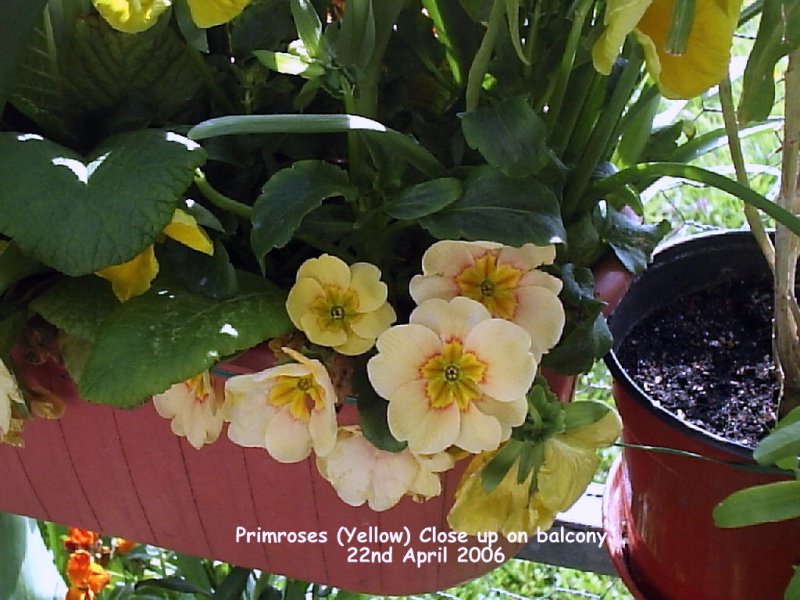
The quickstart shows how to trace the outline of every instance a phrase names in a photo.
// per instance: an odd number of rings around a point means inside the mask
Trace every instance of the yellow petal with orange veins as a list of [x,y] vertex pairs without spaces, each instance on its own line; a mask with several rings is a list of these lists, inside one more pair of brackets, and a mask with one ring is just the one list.
[[388,399],[392,397],[400,386],[409,381],[419,379],[421,367],[429,357],[442,352],[442,342],[434,332],[423,326],[412,324],[395,326],[381,334],[377,340],[378,354],[370,359],[367,364],[368,377],[374,389],[381,397]]
[[350,266],[351,277],[350,284],[350,288],[355,292],[358,299],[357,311],[360,313],[366,313],[377,310],[386,303],[388,290],[386,284],[380,280],[381,274],[380,270],[374,265],[367,263],[356,263]]
[[345,262],[338,258],[327,254],[325,254],[317,258],[310,259],[304,262],[298,270],[295,281],[299,282],[304,278],[310,278],[315,280],[323,287],[330,286],[343,290],[349,289],[351,277],[350,267]]
[[536,360],[530,351],[531,339],[527,332],[518,325],[499,319],[492,319],[476,324],[464,342],[464,352],[472,352],[487,367],[483,377],[477,384],[480,390],[487,395],[500,401],[516,401],[525,395],[532,384],[537,368]]
[[422,325],[437,333],[443,341],[451,338],[464,339],[477,324],[491,318],[489,311],[479,302],[463,297],[456,297],[449,301],[441,299],[431,299],[424,302],[412,312],[409,321],[410,323]]
[[198,27],[207,28],[222,24],[230,21],[238,16],[244,9],[248,5],[250,0],[188,0],[190,10],[192,19]]
[[155,25],[160,15],[169,8],[171,4],[170,0],[92,0],[95,7],[106,22],[115,29],[124,33],[133,34],[144,31]]
[[388,424],[393,435],[399,440],[408,442],[408,447],[412,452],[430,454],[441,452],[454,443],[458,436],[460,425],[460,417],[457,405],[453,403],[445,408],[431,410],[423,381],[411,381],[400,387],[393,395],[387,410]]
[[152,245],[129,261],[118,265],[109,266],[97,271],[97,275],[111,282],[113,291],[119,300],[124,302],[147,291],[158,273],[159,267]]
[[164,228],[163,233],[169,237],[196,251],[209,255],[213,255],[214,250],[213,243],[203,229],[199,227],[194,217],[182,210],[176,208],[171,222]]
[[455,445],[469,452],[476,453],[489,450],[495,450],[503,440],[503,431],[498,420],[481,412],[473,401],[466,409],[460,412],[461,426],[458,438],[455,441]]

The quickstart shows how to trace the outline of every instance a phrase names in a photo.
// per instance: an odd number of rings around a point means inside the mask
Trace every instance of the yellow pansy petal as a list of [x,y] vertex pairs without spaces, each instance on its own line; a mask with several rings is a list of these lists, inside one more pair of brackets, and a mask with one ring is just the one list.
[[106,22],[113,28],[125,33],[134,34],[148,29],[157,23],[158,18],[171,4],[171,0],[92,0],[95,7]]
[[381,272],[376,266],[368,263],[357,263],[350,266],[351,277],[350,284],[350,288],[356,293],[358,300],[357,312],[362,313],[366,313],[377,310],[387,301],[387,285],[380,280]]
[[477,383],[481,391],[491,397],[501,401],[514,401],[524,396],[530,387],[535,376],[537,365],[534,356],[530,353],[531,341],[527,332],[518,325],[499,319],[491,319],[477,324],[469,334],[464,343],[465,352],[472,352],[487,367],[482,380]]
[[125,302],[131,298],[142,294],[148,290],[159,269],[153,246],[152,245],[128,262],[103,268],[95,273],[101,277],[111,282],[113,291],[120,301]]
[[188,2],[193,20],[198,27],[207,28],[225,23],[237,17],[247,5],[250,0],[188,0]]
[[208,255],[213,255],[214,250],[213,243],[207,235],[204,230],[199,227],[194,217],[179,209],[175,209],[172,220],[164,229],[162,233],[190,248]]
[[592,56],[595,68],[599,72],[605,75],[609,75],[615,61],[621,50],[627,35],[634,30],[653,0],[608,0],[604,17],[605,29],[600,37],[592,48]]
[[638,31],[651,39],[658,54],[660,72],[656,75],[661,92],[667,98],[689,98],[699,95],[727,76],[732,36],[737,24],[742,0],[706,1],[697,3],[692,28],[687,43],[686,51],[680,55],[666,54],[665,48],[675,0],[654,0],[637,26]]
[[407,441],[409,449],[413,452],[431,454],[443,451],[455,442],[459,434],[460,420],[459,410],[455,403],[441,409],[431,410],[427,399],[424,381],[412,381],[403,385],[396,391],[388,405],[387,414],[388,424],[393,435],[400,441]]

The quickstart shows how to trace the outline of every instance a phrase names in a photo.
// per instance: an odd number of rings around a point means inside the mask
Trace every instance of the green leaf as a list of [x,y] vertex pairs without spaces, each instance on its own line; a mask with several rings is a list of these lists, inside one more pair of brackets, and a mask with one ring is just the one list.
[[229,23],[232,52],[237,56],[249,56],[255,49],[274,49],[295,35],[295,26],[289,4],[284,0],[262,0],[258,2],[251,2],[246,9],[240,16]]
[[636,164],[640,159],[650,139],[653,123],[658,111],[661,99],[660,94],[647,94],[649,87],[642,90],[640,98],[631,110],[638,109],[634,116],[630,119],[623,130],[616,151],[619,158],[626,165]]
[[288,332],[291,326],[284,307],[285,295],[260,277],[240,272],[238,292],[221,302],[186,291],[177,286],[156,281],[148,292],[121,305],[106,319],[96,337],[94,350],[87,363],[79,385],[80,396],[90,401],[121,407],[132,407],[169,388],[172,384],[186,380],[209,368],[222,358]]
[[217,587],[213,597],[216,600],[240,600],[246,588],[249,579],[252,573],[252,570],[239,567],[233,567],[228,575],[222,583]]
[[208,574],[204,565],[204,560],[196,557],[180,553],[175,553],[175,559],[177,570],[185,579],[208,595],[210,595],[212,586]]
[[[481,40],[482,28],[475,22],[479,19],[473,19],[459,0],[422,0],[422,4],[433,22],[437,38],[446,50],[446,56],[456,84],[463,87],[466,83],[469,69]],[[491,9],[491,0],[487,1],[487,11]],[[487,19],[489,12],[485,12]]]
[[445,170],[442,164],[422,146],[407,136],[388,128],[376,121],[355,115],[301,114],[279,114],[277,115],[251,115],[218,117],[202,122],[191,129],[188,134],[190,138],[197,140],[226,135],[281,133],[297,134],[344,133],[351,131],[358,131],[364,136],[383,146],[398,157],[407,161],[426,175],[433,177],[443,176]]
[[354,0],[345,4],[345,12],[340,21],[326,30],[326,37],[339,64],[359,69],[363,69],[368,65],[376,47],[376,22],[373,7],[373,0]]
[[593,218],[597,230],[602,240],[609,244],[617,257],[627,270],[633,273],[641,273],[646,267],[657,244],[672,230],[669,221],[663,220],[656,224],[641,224],[634,221],[627,216],[607,205],[605,213],[601,213],[599,208],[594,211]]
[[613,343],[613,339],[605,319],[601,314],[595,317],[582,320],[568,328],[557,346],[544,356],[542,365],[563,374],[576,374],[590,370],[595,361],[606,354],[610,350]]
[[517,178],[537,174],[548,162],[548,152],[546,144],[546,126],[523,97],[516,97],[505,100],[497,105],[483,107],[461,115],[463,132],[470,147],[479,151],[490,164],[509,177]]
[[290,4],[292,14],[298,34],[310,56],[316,58],[320,56],[320,48],[322,33],[322,25],[318,14],[314,6],[310,0],[291,0]]
[[784,593],[784,600],[800,600],[800,566],[796,565],[793,567],[794,573]]
[[300,580],[291,579],[287,579],[284,595],[285,600],[305,600],[307,591],[310,585],[308,582]]
[[73,335],[68,334],[63,331],[59,333],[58,340],[59,351],[63,360],[65,367],[73,380],[76,384],[80,382],[84,369],[93,349],[93,342]]
[[319,64],[289,53],[279,52],[275,52],[264,50],[255,50],[253,53],[262,64],[270,69],[279,73],[294,75],[300,75],[309,79],[321,76],[325,72],[324,68]]
[[742,94],[738,110],[739,119],[742,124],[765,119],[769,116],[775,101],[775,67],[778,61],[800,45],[800,4],[794,0],[765,0],[762,12],[757,36],[747,62],[744,74]]
[[231,262],[226,249],[218,240],[214,244],[214,252],[211,256],[196,251],[173,240],[168,239],[157,247],[157,255],[162,273],[168,273],[183,285],[188,291],[219,300],[224,299],[235,293],[237,283],[235,269]]
[[420,224],[435,237],[442,239],[492,240],[512,246],[520,246],[526,243],[544,245],[563,242],[566,236],[557,199],[548,186],[532,178],[511,179],[488,165],[476,169],[466,182],[465,193],[460,199],[438,212],[421,219]]
[[486,494],[491,493],[503,480],[515,462],[520,456],[525,444],[512,439],[506,443],[488,463],[484,466],[481,476],[481,480],[483,489]]
[[4,362],[8,362],[12,348],[22,333],[28,320],[28,313],[24,310],[15,310],[6,316],[5,313],[0,321],[0,357]]
[[532,471],[538,471],[544,461],[544,448],[543,444],[533,443],[524,443],[520,457],[517,475],[517,483],[522,484],[528,478]]
[[142,580],[136,583],[133,589],[137,592],[144,591],[151,591],[155,589],[161,589],[191,594],[196,594],[208,598],[212,597],[210,593],[187,581],[181,577],[174,576],[160,579],[151,578]]
[[567,226],[566,232],[567,236],[563,259],[580,267],[590,267],[602,256],[607,252],[608,247],[601,239],[596,227],[591,213],[582,212],[578,219]]
[[0,294],[5,293],[11,285],[29,276],[46,270],[40,263],[30,258],[21,252],[17,244],[10,242],[3,247],[0,241]]
[[482,23],[488,21],[491,10],[493,4],[493,0],[459,0],[461,4],[474,21]]
[[306,215],[321,205],[324,199],[337,196],[344,196],[350,198],[357,193],[350,185],[347,172],[329,163],[308,160],[296,162],[290,167],[277,172],[267,181],[254,205],[252,219],[251,245],[259,262],[263,264],[263,258],[271,249],[283,247],[288,243]]
[[69,334],[90,341],[94,341],[101,322],[120,306],[107,281],[95,276],[87,276],[80,278],[65,278],[54,285],[30,303],[30,308],[50,323]]
[[154,241],[171,219],[180,196],[192,181],[194,170],[205,162],[205,153],[199,145],[173,133],[155,130],[145,130],[118,135],[105,141],[85,160],[70,150],[32,134],[0,133],[0,155],[4,157],[0,164],[0,231],[14,239],[24,253],[49,266],[72,276],[88,274],[107,266],[130,260]]
[[800,517],[800,481],[784,481],[756,486],[735,492],[729,496],[714,509],[713,515],[715,523],[718,527],[728,528],[741,527],[762,523],[777,522]]
[[19,600],[63,600],[67,591],[66,585],[57,570],[50,554],[44,543],[36,521],[25,517],[0,513],[0,541],[3,558],[0,562],[0,598]]
[[753,455],[756,461],[760,464],[773,464],[785,458],[796,458],[800,453],[800,422],[795,422],[788,425],[778,428],[763,439],[761,441],[756,448]]
[[564,405],[564,417],[565,415],[564,427],[565,431],[585,427],[594,424],[602,418],[611,410],[608,405],[597,401],[579,401],[568,403]]
[[387,416],[388,402],[377,395],[368,379],[366,367],[366,357],[355,361],[352,379],[353,392],[356,397],[359,415],[359,421],[365,438],[378,448],[390,452],[399,452],[407,448],[407,443],[398,441],[392,434],[389,428]]
[[3,28],[3,33],[0,37],[0,114],[2,114],[13,84],[16,73],[26,49],[26,45],[34,34],[35,29],[41,18],[47,4],[47,0],[4,0],[0,5],[0,23],[12,25]]
[[406,188],[398,198],[384,206],[385,212],[394,218],[407,220],[416,219],[430,215],[442,209],[456,201],[462,194],[462,183],[456,178],[441,178],[428,181]]

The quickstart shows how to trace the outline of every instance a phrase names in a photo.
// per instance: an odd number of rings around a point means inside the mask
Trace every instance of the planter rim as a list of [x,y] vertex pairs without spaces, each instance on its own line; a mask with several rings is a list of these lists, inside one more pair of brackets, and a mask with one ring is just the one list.
[[[746,462],[756,464],[752,457],[753,448],[744,444],[729,440],[682,419],[658,404],[652,398],[631,376],[621,364],[617,355],[617,350],[625,336],[619,337],[614,333],[614,345],[611,351],[605,356],[604,360],[616,383],[659,419],[672,427],[681,431],[697,442],[709,445],[717,450],[734,455]],[[695,253],[705,248],[721,246],[740,247],[752,247],[755,251],[759,250],[749,230],[711,230],[668,242],[659,247],[655,253],[650,267],[635,277],[631,285],[632,291],[642,279],[655,276],[658,265],[674,261]],[[622,299],[615,314],[624,313],[627,296]],[[613,314],[609,321],[610,328],[614,331],[614,319]]]

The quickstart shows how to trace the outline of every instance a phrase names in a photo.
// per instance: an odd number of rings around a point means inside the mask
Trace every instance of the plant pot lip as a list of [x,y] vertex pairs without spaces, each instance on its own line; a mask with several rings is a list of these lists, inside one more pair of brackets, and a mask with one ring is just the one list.
[[[753,448],[744,444],[729,440],[682,419],[661,406],[641,387],[633,379],[620,363],[616,351],[623,338],[614,340],[614,348],[603,358],[617,385],[660,420],[681,431],[695,441],[712,447],[717,450],[733,455],[746,462],[753,463]],[[678,260],[692,251],[715,246],[720,243],[735,245],[754,243],[750,230],[724,230],[712,230],[673,240],[660,246],[654,254],[653,264]],[[632,290],[641,277],[647,277],[650,269],[635,277],[631,285]],[[626,301],[623,297],[621,305]]]

